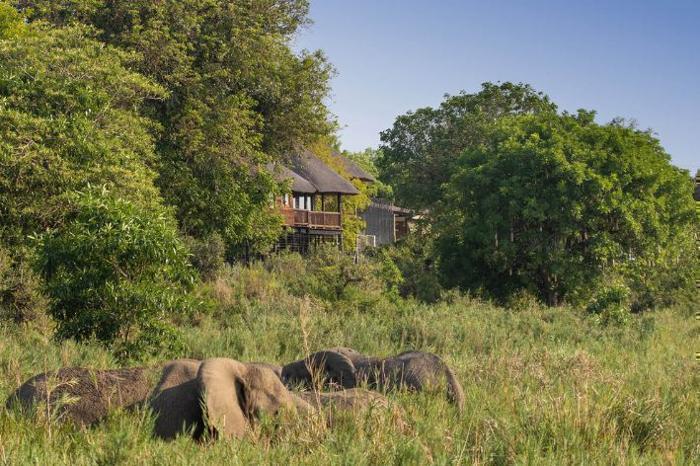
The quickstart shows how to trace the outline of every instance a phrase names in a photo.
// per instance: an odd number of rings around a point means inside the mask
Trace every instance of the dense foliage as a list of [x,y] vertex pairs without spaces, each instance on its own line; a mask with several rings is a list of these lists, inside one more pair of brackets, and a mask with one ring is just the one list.
[[473,94],[463,93],[453,96],[447,96],[439,108],[425,107],[398,117],[392,127],[381,133],[382,144],[377,163],[382,179],[392,186],[398,203],[406,207],[430,211],[443,197],[442,187],[450,179],[460,154],[465,150],[477,147],[488,140],[488,128],[499,118],[506,115],[525,114],[554,111],[556,107],[547,96],[537,92],[528,85],[507,83],[500,84],[484,83],[480,92]]
[[[28,26],[5,4],[0,5],[4,40],[0,42],[0,246],[3,250],[0,271],[1,317],[20,322],[37,319],[47,306],[56,322],[59,338],[85,339],[94,337],[113,346],[116,352],[125,356],[175,343],[167,313],[182,311],[176,304],[187,292],[178,285],[187,266],[188,251],[181,246],[173,212],[165,208],[155,181],[158,162],[153,142],[159,126],[142,114],[146,101],[166,99],[166,92],[154,82],[128,69],[136,55],[97,42],[90,29],[80,25],[53,30],[42,24]],[[43,281],[29,267],[35,259],[38,263]],[[35,237],[43,238],[36,251]],[[182,269],[174,278],[172,268]]]
[[51,298],[50,313],[58,323],[57,333],[60,338],[72,338],[78,341],[94,338],[106,344],[114,344],[116,353],[125,356],[135,356],[144,351],[175,347],[178,343],[176,331],[170,323],[175,314],[183,312],[187,302],[183,299],[183,288],[191,285],[194,280],[184,246],[179,237],[176,226],[164,209],[159,212],[141,207],[134,203],[113,197],[107,190],[92,190],[67,196],[67,203],[70,207],[62,225],[39,238],[38,253],[39,267],[46,281],[46,286]]
[[159,205],[160,196],[154,184],[155,173],[149,167],[156,164],[152,133],[156,126],[137,112],[145,100],[163,98],[165,94],[161,88],[142,76],[128,70],[125,66],[132,56],[89,38],[86,28],[48,29],[40,26],[28,29],[9,40],[0,41],[0,241],[16,252],[27,245],[27,236],[44,230],[61,222],[65,208],[61,200],[64,193],[85,188],[86,184],[105,185],[114,193],[144,205]]
[[688,240],[696,221],[691,181],[686,172],[671,165],[667,154],[650,134],[621,124],[597,125],[592,113],[580,112],[575,116],[552,113],[502,118],[488,134],[489,142],[475,149],[466,151],[456,164],[456,171],[447,185],[436,231],[439,236],[439,253],[447,283],[471,289],[483,288],[500,297],[519,289],[527,289],[552,305],[584,295],[602,280],[635,269],[629,278],[655,274],[657,281],[667,274],[674,275],[668,291],[692,287],[691,259],[696,252]]
[[168,98],[151,102],[147,113],[159,122],[164,129],[158,141],[158,184],[166,201],[175,207],[181,229],[188,235],[203,239],[216,232],[224,238],[230,251],[263,249],[278,237],[281,220],[268,206],[276,185],[264,169],[265,161],[283,156],[289,150],[309,144],[330,132],[329,116],[323,102],[329,91],[328,82],[331,69],[321,52],[295,53],[289,44],[296,31],[307,23],[308,5],[307,0],[144,0],[125,2],[85,0],[58,3],[52,0],[20,1],[31,20],[44,19],[58,26],[79,22],[96,28],[99,40],[135,53],[133,69],[151,78],[169,91]]
[[505,299],[524,290],[555,306],[564,300],[585,302],[601,281],[619,277],[631,291],[630,304],[634,310],[669,304],[691,290],[697,252],[693,245],[693,231],[697,224],[692,197],[692,184],[687,173],[670,165],[670,158],[650,132],[640,131],[618,120],[604,126],[594,122],[594,112],[579,111],[578,115],[560,114],[550,99],[526,85],[486,83],[480,93],[448,96],[438,109],[427,108],[398,117],[393,127],[382,134],[383,146],[378,162],[382,178],[392,184],[398,200],[419,209],[430,224],[429,235],[434,241],[443,286],[461,288]]

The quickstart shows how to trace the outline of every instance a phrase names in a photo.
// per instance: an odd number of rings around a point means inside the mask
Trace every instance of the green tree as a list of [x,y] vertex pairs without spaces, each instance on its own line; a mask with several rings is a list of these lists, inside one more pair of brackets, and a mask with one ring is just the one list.
[[443,197],[442,186],[450,179],[460,154],[465,150],[475,148],[486,141],[487,129],[503,115],[540,113],[556,111],[556,107],[546,96],[533,90],[529,85],[505,82],[501,84],[484,83],[480,92],[473,94],[463,93],[453,96],[447,95],[439,108],[425,107],[398,117],[391,128],[381,133],[381,149],[377,162],[381,179],[392,186],[397,200],[401,205],[419,210],[431,210]]
[[187,288],[193,281],[193,274],[187,259],[187,251],[179,236],[176,225],[166,208],[155,211],[115,196],[104,189],[90,189],[85,192],[68,193],[65,197],[70,208],[62,224],[39,238],[38,251],[38,264],[51,297],[50,312],[58,324],[57,334],[59,338],[73,338],[79,341],[94,338],[113,347],[118,356],[130,357],[164,349],[176,349],[180,342],[175,328],[169,323],[176,313],[182,313],[187,306],[185,297]]
[[[501,298],[524,288],[553,306],[565,300],[581,300],[603,280],[622,275],[642,297],[650,281],[664,287],[669,296],[692,285],[689,265],[697,254],[691,246],[692,229],[696,222],[692,197],[692,184],[687,172],[671,165],[669,156],[651,134],[617,122],[601,125],[594,123],[594,112],[579,111],[577,115],[546,113],[502,117],[484,136],[486,143],[468,150],[458,159],[455,172],[447,185],[435,228],[443,276],[447,284],[472,290],[483,289]],[[638,302],[638,309],[654,303]]]
[[149,166],[156,164],[153,135],[158,126],[138,113],[145,100],[156,100],[166,97],[163,89],[142,76],[126,69],[125,64],[134,56],[91,39],[89,30],[83,27],[49,30],[41,26],[27,28],[24,33],[11,39],[0,41],[0,241],[16,253],[27,246],[27,237],[61,223],[65,210],[62,195],[68,191],[84,189],[88,184],[108,186],[115,194],[147,206],[158,206],[162,201],[154,184],[156,174]]
[[281,220],[269,207],[276,185],[264,169],[265,163],[296,147],[306,145],[331,131],[329,116],[323,101],[329,91],[330,68],[321,52],[293,52],[290,43],[297,30],[308,22],[308,2],[303,0],[141,0],[126,2],[99,0],[76,0],[69,2],[46,0],[19,1],[30,13],[30,19],[44,19],[61,26],[77,21],[96,27],[102,41],[136,53],[134,69],[155,80],[169,91],[168,99],[151,102],[149,112],[164,128],[158,147],[158,184],[167,202],[176,207],[180,226],[186,234],[201,239],[217,232],[224,238],[232,253],[243,245],[262,248],[278,236]]

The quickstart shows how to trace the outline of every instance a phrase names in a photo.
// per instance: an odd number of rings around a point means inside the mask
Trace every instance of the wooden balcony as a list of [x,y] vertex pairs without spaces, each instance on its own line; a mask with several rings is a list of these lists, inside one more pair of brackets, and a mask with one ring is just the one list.
[[297,209],[285,208],[281,209],[284,220],[284,225],[292,227],[298,227],[314,229],[331,230],[342,230],[341,213],[337,212],[310,211]]

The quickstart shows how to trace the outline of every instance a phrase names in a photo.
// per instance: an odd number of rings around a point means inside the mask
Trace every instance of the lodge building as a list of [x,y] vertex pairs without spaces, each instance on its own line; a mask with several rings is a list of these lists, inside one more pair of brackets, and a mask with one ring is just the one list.
[[[290,192],[277,199],[276,204],[283,215],[285,230],[276,247],[277,251],[285,249],[305,253],[314,245],[329,243],[342,247],[343,233],[343,214],[342,201],[344,196],[354,196],[360,193],[356,187],[307,149],[287,158],[284,164],[275,164],[267,167],[279,181],[290,182]],[[386,210],[387,203],[374,199],[372,205],[364,212],[358,214],[365,220],[367,227],[361,239],[361,243],[376,246],[394,241],[407,232],[408,211],[398,208]],[[352,179],[367,183],[375,183],[375,178],[351,161],[338,153],[331,154]],[[397,228],[397,219],[404,224]]]

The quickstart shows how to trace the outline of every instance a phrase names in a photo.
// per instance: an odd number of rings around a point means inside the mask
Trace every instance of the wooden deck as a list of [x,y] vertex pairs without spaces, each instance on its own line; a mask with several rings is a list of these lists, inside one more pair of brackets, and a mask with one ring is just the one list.
[[342,230],[341,215],[339,212],[334,212],[312,211],[287,208],[283,208],[282,213],[285,226],[306,228],[322,230]]

